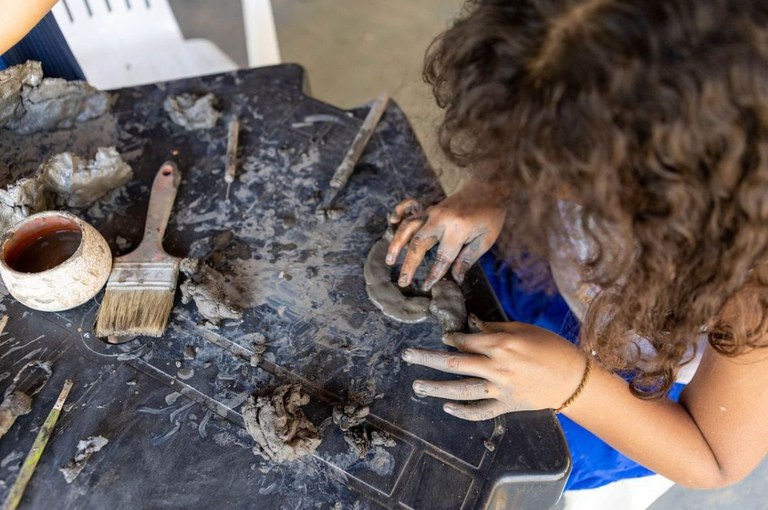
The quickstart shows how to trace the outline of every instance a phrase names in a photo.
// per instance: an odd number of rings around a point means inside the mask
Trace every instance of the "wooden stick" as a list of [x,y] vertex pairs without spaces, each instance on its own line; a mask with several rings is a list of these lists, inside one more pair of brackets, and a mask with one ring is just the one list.
[[28,483],[31,478],[52,433],[54,427],[57,422],[65,401],[74,383],[70,380],[66,380],[57,400],[40,430],[22,466],[18,476],[7,497],[3,505],[3,510],[15,510],[20,503]]
[[228,126],[227,149],[226,155],[227,159],[224,178],[227,185],[227,189],[226,200],[229,201],[229,195],[231,184],[235,181],[239,133],[240,123],[237,116],[233,116],[230,121]]

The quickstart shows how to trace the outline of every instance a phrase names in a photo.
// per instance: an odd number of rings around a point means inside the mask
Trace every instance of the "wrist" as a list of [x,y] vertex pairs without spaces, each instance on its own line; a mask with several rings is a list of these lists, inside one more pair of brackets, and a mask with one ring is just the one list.
[[587,386],[593,369],[593,359],[589,356],[584,356],[585,362],[581,377],[578,384],[575,389],[568,398],[565,399],[560,406],[554,409],[556,413],[561,413],[577,401]]

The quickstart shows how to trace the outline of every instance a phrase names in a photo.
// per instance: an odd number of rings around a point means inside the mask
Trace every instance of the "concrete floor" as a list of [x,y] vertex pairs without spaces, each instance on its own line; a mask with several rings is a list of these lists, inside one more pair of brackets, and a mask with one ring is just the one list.
[[[434,36],[447,27],[464,2],[456,0],[273,0],[273,7],[283,61],[299,63],[307,69],[312,92],[315,97],[341,107],[352,107],[369,101],[382,90],[388,91],[406,112],[448,192],[455,190],[459,185],[461,178],[459,173],[441,157],[435,142],[435,129],[440,116],[427,87],[421,80],[421,66],[425,50]],[[170,0],[186,38],[201,37],[213,41],[244,68],[247,61],[239,0]],[[652,506],[650,510],[684,510],[715,509],[768,510],[768,460],[744,481],[734,487],[713,491],[695,491],[674,487]]]

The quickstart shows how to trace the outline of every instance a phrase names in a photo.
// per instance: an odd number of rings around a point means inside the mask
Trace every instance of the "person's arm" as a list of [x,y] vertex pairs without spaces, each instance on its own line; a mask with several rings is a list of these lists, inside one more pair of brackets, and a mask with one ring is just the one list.
[[[715,488],[735,483],[752,471],[768,451],[768,349],[759,349],[739,357],[725,358],[708,347],[695,377],[684,391],[680,404],[667,400],[641,400],[630,393],[628,383],[595,364],[582,394],[563,412],[568,416],[635,461],[685,486],[700,488]],[[557,408],[573,393],[585,371],[585,355],[565,340],[546,330],[520,323],[491,324],[474,321],[481,334],[448,334],[444,342],[464,352],[454,353],[408,349],[403,354],[404,360],[444,371],[473,377],[460,381],[414,381],[414,391],[419,395],[474,402],[444,404],[445,412],[465,419],[482,420],[511,411]]]
[[58,0],[0,0],[0,56],[18,43],[50,10]]
[[682,392],[680,405],[668,400],[642,400],[631,395],[624,381],[602,369],[596,370],[581,396],[564,413],[637,462],[683,485],[698,488],[715,488],[738,482],[753,470],[768,451],[768,350],[759,350],[733,358],[722,356],[707,345],[700,366],[691,382]]

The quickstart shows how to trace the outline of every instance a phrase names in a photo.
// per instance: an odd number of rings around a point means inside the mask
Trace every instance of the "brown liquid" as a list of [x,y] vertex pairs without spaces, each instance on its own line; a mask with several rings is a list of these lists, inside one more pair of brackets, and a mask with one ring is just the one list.
[[15,253],[6,260],[7,266],[16,271],[26,273],[38,273],[56,267],[71,257],[79,248],[82,236],[79,231],[59,230],[39,237],[21,251]]

